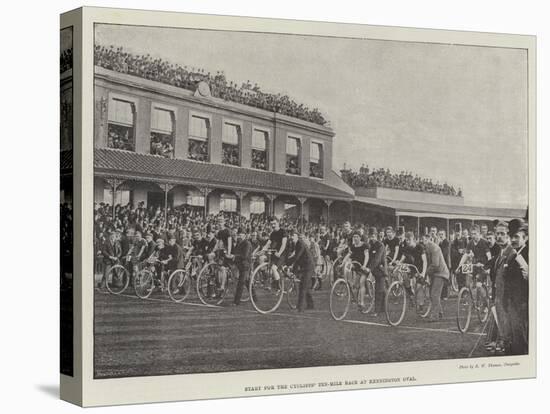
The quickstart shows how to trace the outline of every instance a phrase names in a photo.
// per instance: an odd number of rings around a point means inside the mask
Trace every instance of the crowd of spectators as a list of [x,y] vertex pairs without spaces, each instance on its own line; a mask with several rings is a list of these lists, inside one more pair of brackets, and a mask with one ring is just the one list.
[[60,52],[60,73],[64,73],[66,71],[70,69],[72,69],[73,63],[73,52],[72,48],[68,48]]
[[370,169],[368,165],[363,165],[358,172],[353,170],[344,168],[341,172],[342,177],[345,182],[353,188],[362,187],[369,188],[376,187],[380,187],[404,190],[424,192],[446,195],[462,197],[462,191],[459,187],[457,191],[453,186],[446,183],[435,182],[430,178],[424,178],[411,172],[403,171],[396,173],[384,168]]
[[174,154],[174,148],[171,141],[174,139],[171,136],[163,134],[152,132],[151,137],[150,145],[151,145],[150,151],[152,155],[156,155],[161,156],[167,158],[173,158]]
[[225,75],[221,70],[213,74],[202,69],[191,68],[168,62],[160,58],[154,58],[148,54],[144,55],[138,55],[127,52],[121,47],[95,45],[95,64],[103,68],[144,78],[186,89],[195,90],[198,82],[203,81],[209,84],[212,96],[226,100],[243,104],[293,117],[321,125],[328,123],[317,108],[311,109],[303,104],[299,104],[287,95],[276,94],[263,92],[257,84],[252,85],[249,81],[240,85],[226,79]]
[[188,158],[197,161],[208,162],[208,142],[204,141],[189,139],[189,145]]
[[323,178],[323,172],[320,164],[316,163],[310,162],[310,177],[321,178]]
[[135,150],[133,139],[133,133],[132,129],[122,126],[111,124],[109,124],[108,135],[108,144],[110,148],[126,150],[131,151]]
[[267,155],[266,151],[262,151],[254,149],[252,149],[251,163],[252,167],[253,168],[263,170],[267,170]]
[[225,164],[237,166],[240,165],[239,148],[237,145],[225,144],[225,142],[222,146],[222,163]]
[[286,169],[286,173],[290,174],[299,175],[301,174],[301,171],[298,158],[297,156],[288,155],[287,153]]

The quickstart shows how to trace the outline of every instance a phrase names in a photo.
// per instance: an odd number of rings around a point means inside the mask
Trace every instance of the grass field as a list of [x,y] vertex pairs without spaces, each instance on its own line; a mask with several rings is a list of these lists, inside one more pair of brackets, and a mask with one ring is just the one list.
[[329,309],[329,290],[314,291],[315,309],[301,313],[290,310],[284,300],[277,312],[266,315],[258,314],[249,302],[237,307],[228,306],[232,298],[227,297],[225,303],[217,307],[203,305],[195,298],[190,298],[187,303],[173,303],[169,297],[157,291],[147,300],[138,299],[129,288],[126,294],[116,296],[100,290],[95,290],[95,377],[100,378],[214,372],[245,370],[412,361],[484,356],[485,337],[480,334],[481,326],[475,319],[470,333],[462,334],[456,328],[456,298],[443,302],[445,316],[441,321],[429,322],[420,318],[410,309],[400,327],[390,327],[383,316],[363,315],[352,307],[344,321],[333,321]]

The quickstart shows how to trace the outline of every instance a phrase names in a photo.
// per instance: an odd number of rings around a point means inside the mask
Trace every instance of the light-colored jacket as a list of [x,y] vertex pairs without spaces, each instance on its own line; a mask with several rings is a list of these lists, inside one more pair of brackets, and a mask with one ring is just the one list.
[[432,277],[440,277],[449,280],[449,272],[441,249],[438,245],[431,241],[429,241],[424,244],[426,253],[427,261],[427,274]]

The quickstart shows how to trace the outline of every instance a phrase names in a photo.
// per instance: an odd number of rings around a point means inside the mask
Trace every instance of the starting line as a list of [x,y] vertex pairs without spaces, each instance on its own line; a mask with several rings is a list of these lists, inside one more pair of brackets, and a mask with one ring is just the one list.
[[[354,324],[376,326],[394,329],[404,329],[420,331],[435,332],[447,333],[463,335],[483,336],[487,335],[483,332],[479,333],[475,332],[466,332],[464,334],[457,330],[446,329],[442,328],[417,327],[411,326],[404,326],[400,325],[396,327],[386,324],[375,322],[356,320],[349,320],[345,319],[339,322]],[[96,288],[96,292],[108,296],[119,296],[134,299],[148,301],[168,303],[175,305],[185,305],[209,308],[214,309],[223,309],[227,307],[216,305],[209,305],[201,303],[185,302],[178,303],[168,299],[150,298],[142,299],[132,295],[122,294],[116,295],[102,291]],[[282,316],[301,319],[320,320],[325,320],[317,317],[298,314],[274,312],[270,315]],[[256,311],[248,309],[242,309],[242,311],[249,313],[257,313]]]

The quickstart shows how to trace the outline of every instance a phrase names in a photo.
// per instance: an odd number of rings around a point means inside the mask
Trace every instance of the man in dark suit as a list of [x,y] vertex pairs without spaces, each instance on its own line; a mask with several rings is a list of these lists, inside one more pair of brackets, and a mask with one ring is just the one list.
[[117,233],[113,231],[110,234],[108,239],[104,245],[102,249],[104,267],[103,265],[103,275],[100,287],[105,289],[108,274],[110,270],[110,268],[118,262],[121,256],[121,250],[120,245],[117,240]]
[[302,238],[299,237],[297,232],[293,230],[291,236],[294,248],[291,254],[288,258],[288,265],[293,264],[293,270],[300,280],[298,298],[297,310],[302,313],[303,309],[304,301],[306,302],[306,309],[314,309],[313,301],[311,293],[312,282],[315,272],[315,264],[311,253]]
[[384,313],[385,305],[384,303],[385,299],[385,291],[384,280],[387,274],[386,263],[386,251],[384,245],[378,239],[378,232],[376,227],[370,227],[368,231],[369,250],[368,248],[369,258],[367,266],[371,271],[375,279],[375,307],[373,316],[376,316],[381,313]]
[[508,311],[504,304],[504,291],[507,289],[506,284],[506,275],[507,269],[512,258],[517,253],[509,243],[508,228],[508,224],[504,222],[499,222],[495,228],[496,242],[500,245],[501,249],[500,255],[496,258],[494,266],[496,292],[494,301],[495,305],[498,325],[499,337],[494,349],[498,352],[502,347],[505,352],[509,349],[509,344],[511,336],[510,331],[510,325]]
[[514,253],[508,258],[506,271],[504,277],[504,289],[503,293],[504,309],[508,313],[510,326],[510,336],[508,354],[515,355],[523,355],[528,353],[528,301],[529,293],[528,276],[529,272],[528,265],[528,257],[526,245],[528,234],[528,230],[526,225],[522,224],[514,228],[511,223],[511,244],[514,249]]
[[252,245],[246,236],[244,228],[239,228],[237,232],[237,243],[233,250],[232,254],[227,256],[232,259],[233,257],[238,274],[238,280],[233,305],[239,305],[246,282],[250,279],[250,271],[252,259],[251,260],[252,249]]

